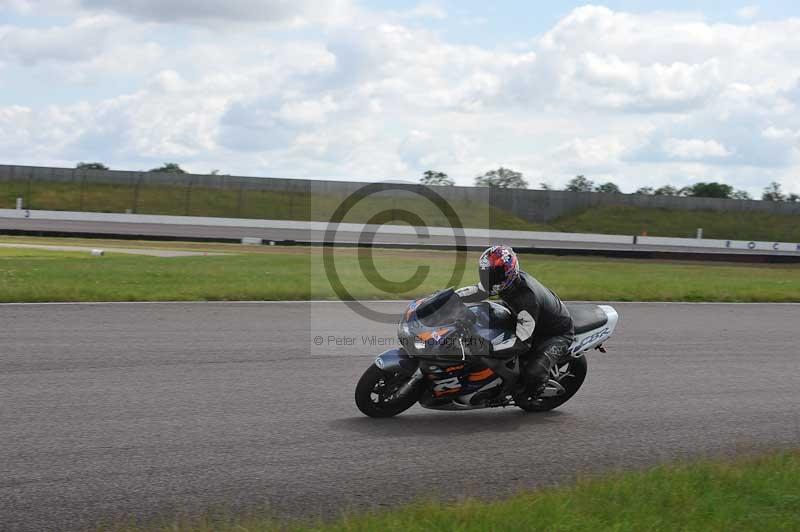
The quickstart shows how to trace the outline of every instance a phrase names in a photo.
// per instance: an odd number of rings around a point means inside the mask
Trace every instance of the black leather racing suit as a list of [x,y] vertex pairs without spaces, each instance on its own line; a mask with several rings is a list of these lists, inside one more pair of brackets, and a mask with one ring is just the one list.
[[[509,356],[518,355],[523,362],[525,369],[525,389],[532,394],[539,393],[546,383],[551,369],[556,362],[565,355],[574,338],[574,328],[572,319],[566,307],[558,296],[526,272],[521,271],[518,279],[509,288],[497,294],[515,314],[517,318],[516,338],[514,342],[506,342],[493,348],[493,352],[498,355]],[[491,296],[480,284],[461,288],[456,292],[464,302],[475,302],[483,300]]]

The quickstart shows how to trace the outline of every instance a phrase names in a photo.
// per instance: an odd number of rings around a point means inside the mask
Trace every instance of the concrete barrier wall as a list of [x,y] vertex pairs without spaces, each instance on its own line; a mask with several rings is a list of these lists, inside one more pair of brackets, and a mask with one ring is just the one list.
[[[800,203],[783,203],[748,200],[734,200],[711,198],[690,198],[628,194],[582,193],[559,191],[492,189],[479,187],[430,187],[448,201],[463,201],[484,202],[533,222],[546,222],[567,214],[584,210],[594,206],[615,205],[682,210],[737,211],[756,211],[780,214],[800,215]],[[7,165],[0,165],[0,183],[11,182],[17,185],[22,196],[35,183],[59,182],[83,186],[88,183],[104,183],[132,187],[162,185],[185,187],[189,190],[194,187],[202,187],[244,191],[256,190],[345,197],[367,184],[357,182],[185,174],[175,174],[125,171],[106,171]],[[420,185],[404,184],[405,190],[389,190],[383,193],[399,197],[420,189]]]
[[[329,228],[328,222],[317,222],[206,217],[79,212],[33,210],[0,209],[0,219],[17,219],[89,222],[113,224],[144,224],[275,229],[285,229],[324,232]],[[633,237],[624,235],[569,233],[476,229],[469,228],[462,230],[466,236],[480,238],[577,242],[598,243],[631,244]],[[410,236],[416,238],[418,228],[405,225],[372,225],[349,223],[334,224],[336,232],[357,233],[374,230],[380,234]],[[454,230],[448,227],[427,227],[424,231],[433,236],[452,237]]]
[[769,251],[800,252],[800,243],[771,242],[757,241],[722,240],[712,239],[694,239],[659,237],[643,237],[639,236],[637,239],[637,244],[642,245],[665,246],[675,246],[691,248],[711,248],[737,250]]
[[[320,222],[156,215],[0,209],[0,229],[28,231],[50,231],[69,233],[129,234],[159,236],[170,235],[203,238],[225,237],[237,239],[255,237],[271,240],[291,240],[316,243],[329,242],[359,242],[364,233],[374,232],[377,236],[375,242],[414,246],[425,240],[426,244],[455,247],[454,230],[448,227],[424,227],[424,237],[419,237],[418,228],[402,225],[384,225],[380,226],[348,223],[337,224],[333,240],[328,236],[329,223]],[[463,234],[469,247],[484,246],[499,242],[522,248],[573,249],[611,249],[665,251],[676,253],[694,253],[701,252],[767,255],[800,255],[800,243],[731,241],[727,240],[650,237],[637,237],[625,235],[543,232],[476,229],[464,229]]]

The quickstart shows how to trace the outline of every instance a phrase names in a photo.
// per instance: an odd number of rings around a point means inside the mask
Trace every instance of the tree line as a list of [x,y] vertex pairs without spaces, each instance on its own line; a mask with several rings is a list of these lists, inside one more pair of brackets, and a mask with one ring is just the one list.
[[[181,168],[178,163],[164,163],[162,166],[148,170],[148,172],[172,173],[179,174],[186,174],[187,172]],[[80,162],[76,165],[76,169],[95,170],[111,170],[108,166],[100,162]],[[220,171],[214,170],[212,174],[216,175]]]
[[[635,194],[662,196],[722,198],[748,200],[753,199],[745,190],[736,190],[728,184],[713,182],[700,182],[689,186],[679,188],[669,185],[658,187],[642,187],[636,190]],[[529,185],[522,173],[502,166],[474,178],[474,185],[481,187],[519,189],[527,189]],[[623,193],[614,182],[596,183],[582,175],[578,175],[569,181],[563,190],[573,192]],[[793,193],[784,193],[780,184],[772,181],[762,192],[761,199],[765,201],[786,202],[800,202],[800,195]],[[423,173],[420,182],[425,185],[444,186],[453,186],[456,182],[444,172],[428,170]],[[147,171],[152,172],[187,174],[178,163],[170,162]],[[81,162],[76,165],[76,169],[109,170],[108,166],[99,162]],[[543,182],[539,187],[544,190],[558,190]],[[211,175],[218,175],[220,170],[212,170]]]
[[[651,187],[642,187],[636,190],[635,194],[662,196],[719,198],[748,200],[753,199],[747,191],[741,190],[736,190],[731,186],[723,183],[713,182],[700,182],[692,185],[679,188],[671,185],[665,185],[657,188]],[[474,178],[474,185],[484,187],[522,189],[528,188],[528,183],[521,172],[501,167],[496,170],[492,170]],[[578,175],[569,181],[563,190],[573,192],[593,192],[618,194],[622,193],[619,187],[613,182],[596,183],[582,175]],[[785,194],[779,182],[771,182],[762,192],[761,199],[765,201],[786,202],[800,202],[800,195],[793,193]],[[452,186],[456,183],[444,172],[428,170],[424,172],[419,182],[426,185]],[[544,190],[558,190],[543,182],[539,187]]]

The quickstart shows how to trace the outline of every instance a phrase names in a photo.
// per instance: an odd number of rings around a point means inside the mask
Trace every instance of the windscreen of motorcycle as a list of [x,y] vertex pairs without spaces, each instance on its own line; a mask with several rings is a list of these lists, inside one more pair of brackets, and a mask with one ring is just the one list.
[[449,289],[438,292],[419,304],[416,309],[416,316],[419,321],[427,327],[434,327],[455,322],[464,310],[464,305],[461,300],[455,293],[453,289]]

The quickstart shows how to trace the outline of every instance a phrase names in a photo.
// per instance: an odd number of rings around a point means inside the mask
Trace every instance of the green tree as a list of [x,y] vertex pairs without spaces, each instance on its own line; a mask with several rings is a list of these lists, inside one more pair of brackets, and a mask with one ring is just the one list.
[[617,185],[612,182],[606,182],[595,187],[595,192],[606,193],[620,194],[622,193],[620,189]]
[[762,200],[767,201],[781,202],[786,200],[786,198],[782,191],[780,183],[772,181],[764,190],[762,196]]
[[733,189],[730,185],[714,182],[700,182],[687,187],[687,195],[694,197],[725,198],[729,198],[733,193]]
[[437,171],[428,170],[423,173],[423,175],[420,179],[420,183],[424,185],[452,186],[455,184],[453,179],[449,177],[446,173]]
[[164,163],[162,167],[150,169],[149,172],[155,172],[170,173],[183,174],[187,173],[180,167],[178,163]]
[[751,200],[752,198],[748,192],[744,190],[736,190],[736,191],[732,193],[730,197],[733,199],[746,200]]
[[656,189],[653,194],[657,196],[679,196],[681,191],[670,185],[666,185]]
[[796,202],[800,202],[800,195],[799,195],[795,193],[792,193],[787,196],[786,201],[795,203]]
[[552,190],[556,190],[547,182],[541,182],[539,185],[540,189],[543,190],[547,191]]
[[523,189],[528,187],[528,184],[523,177],[522,173],[502,167],[498,169],[490,171],[481,176],[477,176],[474,182],[476,186],[481,186],[495,188],[508,188]]
[[110,168],[104,164],[99,162],[80,162],[76,165],[76,169],[89,170],[109,170]]
[[714,182],[699,182],[687,188],[687,193],[686,195],[694,197],[723,198],[730,198],[734,191],[730,185]]
[[594,183],[586,178],[582,175],[579,175],[574,178],[570,180],[565,188],[566,191],[575,192],[590,192],[594,190]]
[[635,194],[644,195],[653,195],[655,190],[651,187],[641,187],[635,191]]

